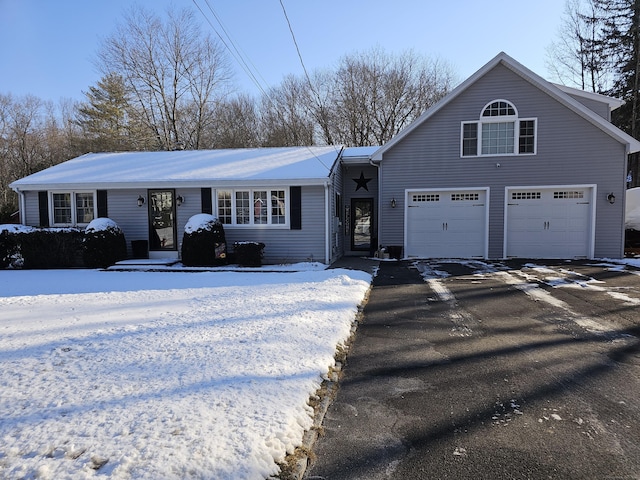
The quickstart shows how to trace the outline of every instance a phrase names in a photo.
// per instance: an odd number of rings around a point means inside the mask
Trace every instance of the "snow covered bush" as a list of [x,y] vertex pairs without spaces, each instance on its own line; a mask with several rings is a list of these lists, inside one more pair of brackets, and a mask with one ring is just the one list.
[[84,232],[82,247],[83,260],[86,267],[93,268],[105,268],[121,260],[125,259],[127,254],[125,237],[123,232],[115,222],[108,218],[97,218],[90,222]]
[[215,217],[209,214],[198,214],[191,217],[186,224],[181,249],[182,263],[186,266],[217,266],[227,264],[227,249],[224,229],[222,223]]
[[0,240],[0,268],[44,269],[78,267],[82,266],[82,260],[79,254],[82,238],[82,231],[72,228],[39,228],[16,225],[3,225],[0,229],[2,240]]
[[261,242],[234,242],[234,248],[235,262],[242,266],[257,267],[262,266],[262,261],[265,244]]
[[0,225],[0,268],[6,268],[12,265],[12,259],[19,253],[19,249],[17,243],[15,235],[9,231],[10,225]]

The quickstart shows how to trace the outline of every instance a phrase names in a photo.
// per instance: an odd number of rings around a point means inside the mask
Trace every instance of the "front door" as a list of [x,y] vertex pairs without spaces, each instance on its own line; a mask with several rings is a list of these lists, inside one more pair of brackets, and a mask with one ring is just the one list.
[[175,194],[174,190],[152,190],[148,191],[149,207],[150,231],[150,251],[177,251],[177,246],[176,239],[177,235],[175,217],[176,217],[175,206]]
[[351,204],[351,210],[353,217],[351,235],[351,250],[356,251],[370,251],[371,247],[373,227],[373,199],[369,198],[365,199],[352,199]]

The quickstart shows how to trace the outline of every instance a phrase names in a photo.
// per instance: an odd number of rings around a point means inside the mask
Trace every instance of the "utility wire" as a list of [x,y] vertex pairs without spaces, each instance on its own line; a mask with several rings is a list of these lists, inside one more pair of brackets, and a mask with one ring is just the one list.
[[263,87],[247,64],[231,38],[215,13],[207,0],[205,1],[216,19],[221,26],[223,31],[227,37],[227,40],[219,32],[203,9],[199,5],[196,0],[192,0],[194,4],[198,9],[207,22],[229,52],[247,75],[260,91],[264,95],[268,97]]
[[302,55],[300,50],[291,24],[284,5],[282,0],[279,0],[282,9],[289,28],[299,59],[305,75],[310,86],[312,85],[310,78],[303,60]]
[[[251,77],[254,81],[263,94],[267,88],[267,83],[251,60],[236,44],[223,23],[221,19],[211,5],[209,0],[204,1],[227,37],[243,63],[251,73]],[[256,75],[260,77],[260,79],[266,88],[262,88]]]
[[[238,48],[226,29],[220,18],[211,5],[208,0],[204,0],[209,10],[226,36],[227,41],[214,25],[209,17],[196,1],[192,0],[195,5],[210,26],[236,61],[260,91],[265,99],[274,106],[276,106],[270,95],[267,92],[268,87],[263,87],[253,71],[257,73],[265,84],[264,78],[260,74],[254,64],[249,60],[251,68],[245,60],[246,54],[243,54]],[[310,88],[320,103],[320,97],[313,87],[311,80],[305,65],[292,27],[282,0],[279,1],[286,20],[301,64],[306,78]],[[325,168],[331,172],[331,170],[315,153],[307,144],[306,148]],[[276,112],[280,117],[282,115],[276,107]],[[282,118],[283,122],[287,122]]]
[[315,96],[317,103],[318,107],[320,108],[321,114],[324,118],[325,106],[318,92],[314,86],[309,75],[307,70],[298,44],[290,21],[284,5],[283,0],[279,0],[282,9],[290,31],[296,50],[308,84],[310,90]]

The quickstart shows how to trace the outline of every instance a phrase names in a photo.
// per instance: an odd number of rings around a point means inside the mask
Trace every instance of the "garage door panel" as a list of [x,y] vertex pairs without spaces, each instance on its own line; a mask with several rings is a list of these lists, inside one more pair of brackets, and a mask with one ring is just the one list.
[[473,191],[456,191],[417,191],[408,193],[406,255],[410,257],[438,258],[445,257],[458,257],[462,258],[485,257],[486,231],[486,194],[485,190]]
[[592,191],[591,187],[570,187],[566,188],[547,188],[508,190],[506,218],[507,224],[506,257],[535,258],[580,258],[589,256],[591,237],[591,203]]

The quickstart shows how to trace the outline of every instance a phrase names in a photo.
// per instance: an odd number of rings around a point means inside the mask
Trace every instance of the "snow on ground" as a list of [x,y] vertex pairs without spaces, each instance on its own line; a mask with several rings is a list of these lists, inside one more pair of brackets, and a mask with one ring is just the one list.
[[626,190],[625,224],[625,228],[630,229],[640,230],[640,187],[637,187]]
[[[474,277],[490,276],[521,291],[534,300],[543,302],[566,311],[570,314],[575,322],[591,332],[605,332],[614,331],[615,327],[599,319],[580,316],[574,313],[568,304],[540,287],[539,282],[554,288],[566,287],[571,288],[588,288],[594,291],[601,291],[631,306],[640,306],[640,300],[625,294],[599,285],[604,283],[593,278],[585,276],[568,268],[546,266],[534,263],[525,263],[521,269],[511,270],[500,262],[490,263],[475,260],[443,259],[436,262],[430,261],[416,261],[412,263],[440,300],[449,303],[452,307],[456,306],[457,301],[454,295],[442,281],[450,276],[447,272],[437,269],[440,263],[457,263],[472,269]],[[602,259],[596,265],[614,271],[625,271],[636,275],[640,273],[634,270],[625,269],[626,265],[640,268],[640,259]],[[454,311],[448,315],[453,324],[452,334],[471,334],[463,315]]]
[[336,346],[347,339],[358,307],[370,285],[371,275],[353,270],[311,270],[287,273],[98,271],[94,270],[0,271],[0,478],[76,479],[108,477],[116,479],[263,479],[278,472],[276,463],[301,442],[303,431],[311,426],[313,413],[307,402],[334,361]]

